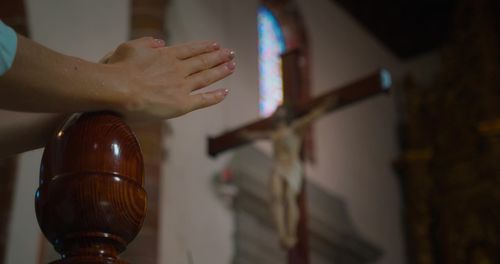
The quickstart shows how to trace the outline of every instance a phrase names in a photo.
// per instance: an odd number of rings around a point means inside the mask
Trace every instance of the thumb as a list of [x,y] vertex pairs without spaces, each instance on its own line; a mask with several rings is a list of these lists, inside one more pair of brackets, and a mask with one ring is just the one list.
[[151,37],[141,37],[143,38],[139,38],[125,42],[136,48],[156,48],[165,47],[166,44],[164,40]]
[[124,58],[138,49],[145,48],[160,48],[165,47],[165,41],[160,39],[156,39],[152,37],[144,37],[125,42],[118,46],[115,50],[108,53],[101,59],[98,61],[105,64],[112,63],[119,61]]

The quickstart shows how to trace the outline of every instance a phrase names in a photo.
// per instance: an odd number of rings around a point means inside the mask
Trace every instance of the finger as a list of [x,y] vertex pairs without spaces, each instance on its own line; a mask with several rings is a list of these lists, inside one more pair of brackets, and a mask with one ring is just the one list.
[[122,59],[131,54],[132,54],[138,50],[144,49],[165,47],[165,41],[151,37],[143,37],[137,39],[131,40],[123,43],[119,45],[115,51],[111,54],[109,54],[102,59],[102,62],[107,63],[113,63]]
[[196,94],[195,95],[191,95],[190,101],[191,105],[191,111],[211,106],[221,102],[228,95],[229,91],[230,90],[224,89],[219,89],[214,91]]
[[155,39],[157,38],[153,39],[151,45],[149,45],[153,48],[158,48],[165,47],[166,45],[165,41],[161,39]]
[[109,52],[97,62],[104,64],[110,63],[109,62],[109,61],[111,57],[114,53],[115,52],[114,50]]
[[181,62],[185,66],[186,74],[188,75],[212,68],[218,65],[223,63],[228,62],[233,59],[235,55],[234,51],[229,50],[225,49],[202,54],[185,60]]
[[122,44],[129,45],[135,47],[151,47],[153,44],[155,39],[152,37],[143,37],[135,39],[126,42]]
[[128,45],[138,48],[144,47],[142,48],[156,48],[165,47],[165,41],[163,40],[151,37],[143,37],[141,38],[135,39],[124,43],[124,45]]
[[201,42],[191,42],[193,43],[182,44],[170,47],[170,48],[178,59],[185,59],[205,53],[217,50],[220,48],[219,44],[212,41],[203,41]]
[[234,72],[236,66],[234,62],[230,62],[223,64],[213,68],[196,73],[186,78],[189,84],[191,91],[194,91],[203,88],[207,86],[228,76]]

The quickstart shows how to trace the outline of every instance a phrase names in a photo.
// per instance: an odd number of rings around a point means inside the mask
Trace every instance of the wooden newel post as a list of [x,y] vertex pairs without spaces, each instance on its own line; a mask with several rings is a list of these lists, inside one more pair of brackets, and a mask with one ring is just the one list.
[[137,140],[128,126],[117,116],[112,113],[85,113],[73,115],[56,133],[46,147],[43,155],[40,173],[40,185],[36,193],[35,203],[38,222],[44,234],[61,255],[61,259],[52,263],[57,264],[104,263],[108,264],[125,263],[117,257],[135,237],[141,228],[145,217],[147,196],[143,188],[144,167],[142,154]]

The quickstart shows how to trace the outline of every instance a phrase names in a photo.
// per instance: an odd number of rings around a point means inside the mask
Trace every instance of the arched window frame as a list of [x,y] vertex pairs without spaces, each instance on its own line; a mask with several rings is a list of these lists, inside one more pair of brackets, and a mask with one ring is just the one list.
[[[310,70],[310,60],[309,43],[304,21],[295,1],[293,0],[261,0],[261,5],[271,11],[281,28],[285,43],[285,53],[294,50],[299,49],[300,51],[299,67],[301,75],[301,88],[298,92],[298,103],[304,103],[311,99]],[[304,154],[306,158],[312,161],[314,161],[312,132],[310,128],[304,139]]]

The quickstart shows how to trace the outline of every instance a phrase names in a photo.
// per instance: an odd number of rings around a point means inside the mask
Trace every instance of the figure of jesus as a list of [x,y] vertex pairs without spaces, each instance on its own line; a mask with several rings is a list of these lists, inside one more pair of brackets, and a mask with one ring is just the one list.
[[272,140],[274,164],[270,183],[272,196],[271,207],[280,240],[283,246],[287,248],[291,248],[297,244],[297,230],[298,222],[300,217],[297,199],[301,191],[304,176],[302,162],[300,156],[303,136],[309,124],[322,115],[329,108],[333,106],[335,100],[329,99],[308,114],[301,118],[290,122],[289,114],[284,107],[279,106],[274,115],[277,123],[275,130],[267,131],[252,132],[246,131],[242,132],[246,138],[268,138]]

